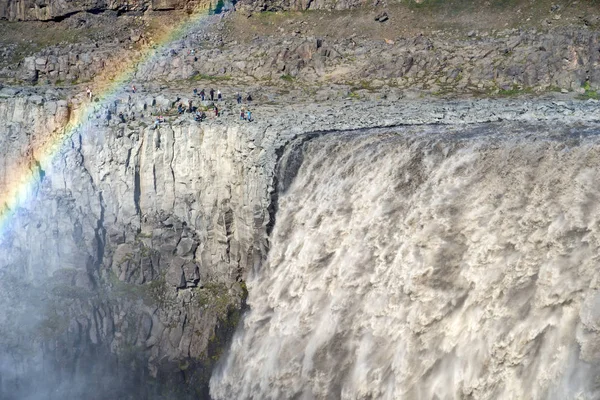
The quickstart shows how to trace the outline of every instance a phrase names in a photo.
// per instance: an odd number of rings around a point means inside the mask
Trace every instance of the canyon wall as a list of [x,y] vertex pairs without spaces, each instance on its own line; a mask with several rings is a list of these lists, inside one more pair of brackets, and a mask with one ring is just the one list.
[[[449,126],[510,120],[525,124],[541,120],[559,124],[596,124],[595,102],[545,101],[522,103],[510,101],[416,102],[349,102],[304,104],[300,113],[295,104],[255,106],[255,123],[242,121],[225,105],[220,116],[198,124],[190,114],[169,115],[170,104],[179,97],[172,91],[114,95],[99,102],[90,102],[78,94],[63,99],[60,90],[0,89],[0,118],[8,122],[0,127],[2,173],[0,183],[7,217],[2,226],[1,294],[0,389],[3,398],[127,398],[208,398],[208,381],[216,362],[220,359],[245,309],[247,278],[261,271],[271,245],[268,235],[277,219],[278,197],[288,179],[276,179],[277,162],[289,142],[298,137],[301,141],[332,132],[383,126],[442,124]],[[167,111],[166,121],[155,126],[152,115]]]
[[[3,393],[19,392],[19,373],[32,375],[32,371],[72,368],[77,365],[120,365],[120,370],[129,368],[144,371],[138,378],[149,377],[178,384],[205,382],[228,331],[234,328],[245,296],[243,273],[263,258],[267,221],[267,178],[256,164],[258,149],[250,148],[242,130],[235,127],[201,127],[195,124],[150,126],[119,124],[114,126],[108,108],[67,130],[64,124],[77,109],[66,101],[36,98],[0,102],[0,116],[10,122],[1,129],[4,147],[2,193],[27,184],[27,191],[8,222],[1,243],[4,305],[14,305],[3,309],[2,328],[8,332],[2,348],[12,355],[9,376],[16,375],[16,381],[3,377]],[[54,145],[52,160],[43,157],[43,150]],[[56,365],[46,366],[38,360],[50,360],[57,355]],[[95,375],[85,367],[77,373]],[[48,393],[57,398],[65,393]]]

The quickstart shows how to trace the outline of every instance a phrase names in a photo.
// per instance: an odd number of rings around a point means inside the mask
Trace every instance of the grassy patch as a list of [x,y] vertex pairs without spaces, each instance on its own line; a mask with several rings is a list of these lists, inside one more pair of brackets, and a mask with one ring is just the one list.
[[498,95],[501,96],[507,97],[516,96],[523,93],[523,88],[520,87],[514,84],[511,88],[507,89],[498,89]]
[[534,93],[533,87],[526,87],[519,85],[514,84],[509,88],[497,88],[499,87],[487,89],[484,94],[488,96],[507,97],[516,97],[520,96]]
[[48,339],[55,339],[61,334],[67,331],[69,323],[68,318],[64,315],[60,315],[58,312],[54,311],[46,315],[45,319],[39,324],[38,332],[41,338]]
[[[210,301],[211,306],[216,308],[219,321],[214,332],[210,337],[206,354],[206,358],[209,362],[214,363],[220,358],[242,317],[243,310],[244,310],[248,293],[245,282],[237,282],[238,287],[232,287],[231,292],[223,283],[211,283],[207,285],[202,289],[197,289],[197,293],[204,291],[209,295],[203,299]],[[237,302],[241,300],[241,305]]]
[[0,21],[0,45],[10,43],[14,46],[8,57],[0,60],[0,65],[8,65],[20,62],[26,57],[34,54],[45,48],[58,45],[73,44],[83,42],[94,36],[99,32],[99,28],[79,29],[67,29],[61,28],[57,23],[19,22]]
[[230,295],[227,287],[224,283],[214,282],[210,282],[203,286],[204,287],[194,289],[196,302],[197,306],[201,308],[210,308],[214,310],[220,319],[227,315],[228,310],[233,303],[233,299]]
[[509,9],[518,5],[519,1],[520,0],[491,0],[490,4],[492,8],[501,9]]
[[295,79],[294,77],[288,74],[284,74],[280,76],[281,81],[282,80],[290,83],[294,81]]
[[111,286],[111,295],[114,297],[130,300],[130,301],[141,300],[148,305],[157,305],[162,306],[168,301],[166,281],[163,276],[144,284],[132,284],[119,280],[117,276],[111,271],[109,275]]
[[283,21],[283,20],[293,16],[301,15],[302,13],[306,13],[306,11],[295,12],[293,11],[274,11],[270,10],[254,14],[257,16],[257,20],[263,24],[270,25],[277,25]]
[[416,10],[442,10],[451,13],[456,13],[468,11],[475,11],[479,8],[490,7],[488,8],[499,10],[509,10],[518,5],[521,0],[493,0],[489,1],[484,5],[478,4],[470,0],[409,0],[408,5],[409,9]]
[[84,300],[90,297],[91,293],[86,289],[78,286],[66,285],[57,285],[51,288],[51,292],[53,295],[64,298],[73,299]]
[[378,89],[374,87],[370,81],[363,80],[357,83],[349,83],[350,88],[351,86],[350,92],[355,92],[361,90],[366,90],[372,92],[377,90]]
[[410,0],[408,3],[409,8],[412,9],[437,9],[442,7],[446,2],[443,0]]
[[584,93],[577,96],[580,99],[585,100],[589,99],[600,100],[600,94],[595,90],[591,89],[591,87],[589,81],[586,81],[582,87],[585,91]]
[[228,75],[223,75],[221,76],[217,75],[213,75],[197,74],[193,76],[188,80],[195,82],[198,81],[228,81],[232,79],[232,77]]
[[190,366],[190,361],[188,360],[180,360],[178,364],[179,370],[182,371],[186,371]]

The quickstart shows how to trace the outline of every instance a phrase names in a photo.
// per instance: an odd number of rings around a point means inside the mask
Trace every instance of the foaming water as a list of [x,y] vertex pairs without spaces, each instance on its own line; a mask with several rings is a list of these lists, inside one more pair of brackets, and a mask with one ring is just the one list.
[[600,322],[599,260],[600,256],[600,140],[595,135],[549,134],[530,127],[519,133],[482,134],[499,128],[485,125],[453,134],[436,132],[372,132],[365,134],[331,134],[303,143],[302,163],[292,183],[280,194],[268,262],[248,281],[250,310],[227,355],[211,380],[211,395],[217,399],[594,399],[599,398]]

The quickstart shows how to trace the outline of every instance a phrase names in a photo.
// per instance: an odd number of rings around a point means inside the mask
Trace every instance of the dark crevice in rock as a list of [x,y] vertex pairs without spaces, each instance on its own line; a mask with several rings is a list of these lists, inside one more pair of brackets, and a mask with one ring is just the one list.
[[125,169],[129,169],[131,157],[132,152],[132,148],[129,148],[127,152],[127,155],[125,165]]
[[[175,188],[177,180],[176,181],[175,173],[173,167],[173,162],[175,157],[175,153],[174,149],[173,149],[169,163],[169,169],[171,173],[171,177],[173,184],[172,189],[173,199],[172,208],[175,208],[176,188]],[[175,146],[175,139],[173,136],[173,146]]]
[[46,174],[44,170],[41,166],[40,162],[38,160],[34,160],[35,169],[36,169],[40,183],[43,182],[44,179]]
[[[86,167],[85,164],[85,158],[82,149],[82,144],[81,131],[78,132],[78,146],[75,150],[79,159],[78,164],[87,176],[92,189],[94,193],[98,193],[98,199],[100,210],[100,214],[96,222],[96,226],[94,229],[94,236],[96,247],[95,259],[87,262],[86,268],[89,280],[94,289],[97,289],[98,285],[97,278],[103,264],[106,240],[106,229],[104,225],[105,213],[105,205],[101,190],[100,191],[94,182],[92,175]],[[69,119],[70,117],[70,107],[68,107],[69,111]]]
[[[79,14],[83,14],[83,15],[87,14],[98,15],[102,14],[108,11],[110,13],[111,11],[104,8],[96,7],[98,8],[92,8],[84,10],[77,10],[60,15],[55,16],[47,21],[61,22]],[[118,16],[121,13],[117,13]]]
[[103,197],[100,191],[98,195],[99,199],[100,211],[100,215],[97,221],[97,225],[95,229],[96,253],[96,262],[95,264],[96,270],[95,272],[99,271],[103,264],[105,247],[106,233],[106,229],[104,225],[105,213],[105,206]]
[[267,210],[269,221],[266,227],[267,235],[269,238],[275,223],[275,219],[278,207],[279,189],[279,177],[281,168],[281,160],[286,149],[287,143],[282,146],[276,149],[276,156],[277,162],[272,184],[274,190],[272,192],[270,197],[270,201]]
[[153,166],[152,172],[153,174],[153,187],[155,193],[157,189],[156,182],[156,168],[154,164]]
[[140,200],[141,192],[141,188],[140,175],[139,166],[136,165],[135,169],[134,178],[134,191],[133,195],[134,197],[134,204],[137,215],[141,215]]
[[50,21],[57,22],[61,22],[75,15],[80,13],[82,11],[76,10],[78,11],[74,11],[66,13],[62,15],[53,17]]
[[231,240],[233,232],[232,228],[233,222],[233,210],[229,207],[223,214],[223,221],[226,239],[226,261],[229,262],[231,261]]

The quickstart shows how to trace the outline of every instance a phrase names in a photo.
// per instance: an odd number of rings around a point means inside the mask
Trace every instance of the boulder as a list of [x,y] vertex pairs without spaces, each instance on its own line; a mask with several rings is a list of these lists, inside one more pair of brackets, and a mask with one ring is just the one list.
[[167,285],[176,287],[177,288],[182,288],[186,287],[186,281],[183,268],[186,262],[183,258],[175,257],[171,262],[165,275],[165,278]]
[[388,16],[387,12],[384,11],[376,15],[374,19],[376,21],[382,23],[389,20],[389,16]]

